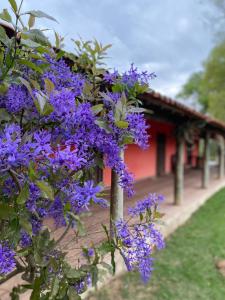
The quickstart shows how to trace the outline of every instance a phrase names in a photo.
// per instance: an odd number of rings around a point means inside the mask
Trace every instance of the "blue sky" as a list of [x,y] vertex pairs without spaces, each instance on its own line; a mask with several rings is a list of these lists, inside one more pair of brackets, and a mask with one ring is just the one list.
[[[199,0],[87,0],[83,1],[79,0],[44,0],[40,1],[32,0],[24,0],[23,10],[36,9],[40,9],[53,16],[59,21],[59,24],[41,19],[37,22],[43,27],[54,28],[62,35],[66,37],[66,44],[68,49],[72,51],[73,47],[70,39],[80,36],[84,39],[90,39],[95,38],[105,44],[109,43],[113,44],[112,48],[109,52],[109,58],[106,63],[111,67],[117,68],[121,71],[126,70],[132,62],[142,70],[154,71],[158,77],[152,82],[152,88],[168,96],[174,97],[180,89],[191,73],[200,69],[202,62],[207,56],[213,45],[213,35],[209,23],[207,15],[210,10],[207,0],[203,1]],[[0,0],[0,9],[8,7],[7,0]]]

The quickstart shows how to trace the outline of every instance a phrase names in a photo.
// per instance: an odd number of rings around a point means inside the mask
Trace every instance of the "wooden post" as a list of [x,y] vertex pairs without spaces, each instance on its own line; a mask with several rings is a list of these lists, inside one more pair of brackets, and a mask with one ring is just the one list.
[[209,183],[210,172],[209,168],[210,150],[210,139],[209,132],[206,132],[204,140],[204,147],[203,160],[203,164],[202,181],[202,188],[207,188]]
[[181,203],[183,200],[184,179],[184,138],[183,136],[179,136],[177,137],[176,148],[176,156],[175,175],[175,179],[174,188],[175,186],[174,193],[174,204],[177,205],[181,204]]
[[[119,177],[114,170],[112,170],[111,175],[111,188],[110,207],[110,227],[111,235],[113,235],[113,226],[114,222],[118,220],[123,219],[123,215],[124,195],[122,187],[119,184]],[[121,159],[124,160],[124,152],[125,151],[121,150],[120,155]]]
[[224,156],[224,140],[223,136],[219,136],[219,179],[222,179],[224,176],[224,163],[225,165]]

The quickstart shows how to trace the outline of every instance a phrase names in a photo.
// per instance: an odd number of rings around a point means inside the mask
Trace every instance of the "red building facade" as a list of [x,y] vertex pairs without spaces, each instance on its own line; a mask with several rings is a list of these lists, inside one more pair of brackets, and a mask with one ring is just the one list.
[[[148,149],[144,150],[135,145],[129,145],[125,152],[125,161],[129,169],[134,176],[135,180],[139,180],[144,179],[148,177],[154,177],[163,175],[171,173],[174,171],[174,162],[176,154],[176,148],[175,125],[171,123],[163,121],[158,121],[150,118],[147,121],[150,126],[149,129],[149,145]],[[198,145],[198,140],[191,147],[185,144],[184,151],[184,161],[185,167],[197,167],[198,153],[199,152]],[[104,171],[103,180],[105,185],[109,186],[111,182],[111,169],[105,169]]]

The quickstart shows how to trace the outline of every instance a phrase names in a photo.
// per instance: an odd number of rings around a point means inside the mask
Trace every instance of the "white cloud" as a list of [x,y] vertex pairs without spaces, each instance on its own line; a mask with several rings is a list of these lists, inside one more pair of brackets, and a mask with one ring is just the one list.
[[[105,44],[112,43],[113,47],[109,52],[109,58],[107,62],[110,67],[114,66],[122,71],[128,68],[132,62],[140,68],[156,72],[157,77],[152,84],[155,88],[169,96],[175,96],[189,75],[201,67],[201,62],[204,60],[212,46],[211,32],[207,29],[202,17],[202,13],[207,6],[206,1],[203,4],[196,0],[122,0],[87,0],[83,1],[77,0],[47,0],[43,1],[29,0],[24,0],[24,9],[41,9],[57,18],[59,25],[42,19],[38,23],[46,27],[54,28],[63,35],[66,35],[66,43],[69,50],[73,48],[70,38],[76,38],[80,35],[85,39],[90,39],[95,38]],[[0,0],[0,9],[4,8],[7,4],[7,0]]]

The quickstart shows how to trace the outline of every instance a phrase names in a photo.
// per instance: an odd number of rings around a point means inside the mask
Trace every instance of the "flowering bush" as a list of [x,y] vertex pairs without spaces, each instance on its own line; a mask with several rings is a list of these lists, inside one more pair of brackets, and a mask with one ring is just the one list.
[[[83,231],[82,217],[94,203],[105,209],[109,204],[103,196],[103,188],[95,175],[98,168],[110,167],[119,176],[119,184],[131,197],[133,193],[132,186],[133,178],[120,155],[121,150],[125,149],[127,144],[134,143],[145,149],[148,145],[148,128],[137,95],[148,90],[148,82],[155,74],[141,73],[132,65],[129,71],[121,75],[117,72],[111,73],[101,67],[101,60],[107,48],[96,42],[75,41],[76,55],[63,51],[60,47],[62,40],[56,33],[56,47],[53,48],[41,30],[33,29],[35,18],[42,17],[53,18],[40,11],[32,11],[21,13],[21,5],[17,6],[15,0],[9,0],[16,18],[14,22],[7,10],[3,10],[0,17],[14,26],[13,36],[9,39],[4,28],[0,26],[0,156],[1,173],[0,186],[0,220],[1,224],[0,247],[0,274],[2,283],[16,273],[22,273],[22,278],[28,282],[13,288],[11,295],[12,299],[18,299],[18,295],[29,289],[32,290],[31,299],[80,299],[80,295],[91,285],[97,285],[99,266],[102,262],[102,257],[107,253],[111,253],[113,271],[115,271],[114,253],[117,249],[122,256],[129,270],[139,270],[144,281],[149,279],[152,268],[152,252],[154,247],[161,249],[164,245],[162,238],[152,223],[160,216],[156,210],[158,202],[163,197],[151,195],[129,211],[130,218],[136,219],[137,223],[114,219],[112,230],[103,225],[106,236],[106,242],[83,249],[83,255],[87,262],[73,267],[66,261],[65,254],[59,246],[68,231],[73,228],[77,239]],[[56,227],[65,227],[63,234],[56,240],[47,226],[45,220],[54,218]],[[29,15],[28,26],[23,26],[22,15]]]

